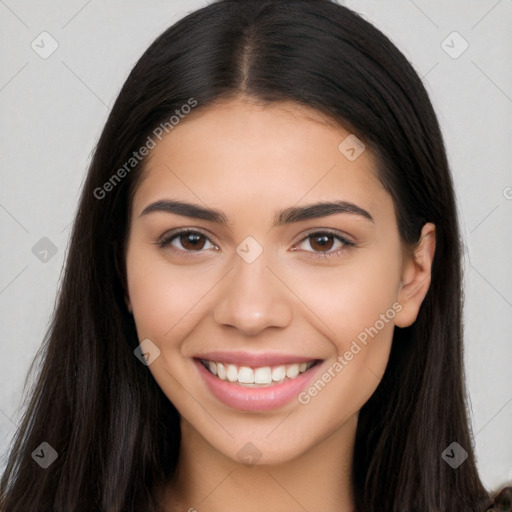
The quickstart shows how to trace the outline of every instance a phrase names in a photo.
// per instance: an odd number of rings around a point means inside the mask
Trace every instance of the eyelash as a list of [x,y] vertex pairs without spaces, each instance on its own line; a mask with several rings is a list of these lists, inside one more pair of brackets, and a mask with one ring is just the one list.
[[[320,258],[324,259],[336,256],[338,256],[349,247],[356,247],[355,243],[348,240],[339,234],[328,231],[317,231],[308,234],[308,235],[298,242],[298,245],[310,238],[321,235],[327,235],[336,239],[342,243],[343,247],[335,251],[326,253],[324,252],[305,251],[315,258]],[[160,248],[164,249],[168,247],[174,239],[184,234],[193,234],[202,236],[216,247],[217,247],[207,235],[201,231],[189,229],[184,229],[180,231],[172,233],[166,236],[165,235],[158,241],[156,243]],[[172,248],[182,253],[186,257],[196,257],[192,254],[195,252],[199,253],[202,251],[192,251]]]

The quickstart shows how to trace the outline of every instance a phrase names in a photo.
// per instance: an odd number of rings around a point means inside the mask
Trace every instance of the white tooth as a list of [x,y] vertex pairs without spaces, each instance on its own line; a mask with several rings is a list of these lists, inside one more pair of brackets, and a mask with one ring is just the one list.
[[230,363],[227,367],[226,375],[227,373],[227,378],[230,382],[234,382],[237,381],[238,377],[238,370],[236,366],[231,364]]
[[217,375],[220,379],[225,380],[227,379],[226,369],[222,363],[217,363]]
[[241,366],[238,372],[238,381],[241,383],[250,384],[254,383],[254,371],[251,367]]
[[296,362],[295,364],[289,365],[286,370],[286,373],[287,377],[292,378],[296,378],[299,373],[299,366]]
[[217,375],[217,364],[215,362],[211,361],[210,360],[209,365],[210,371],[215,375]]
[[263,367],[257,368],[254,372],[254,382],[260,384],[270,384],[272,381],[272,375],[271,368],[267,366],[268,367]]
[[299,372],[301,372],[301,373],[305,371],[306,371],[308,363],[304,362],[299,364]]
[[284,379],[286,375],[286,369],[284,365],[279,366],[275,367],[272,370],[272,380],[275,381],[280,381]]

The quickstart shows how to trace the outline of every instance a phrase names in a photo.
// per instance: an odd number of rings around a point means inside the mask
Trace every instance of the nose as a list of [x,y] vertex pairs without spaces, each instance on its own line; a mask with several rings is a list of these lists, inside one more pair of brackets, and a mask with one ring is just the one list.
[[286,327],[291,323],[293,316],[292,302],[289,291],[280,279],[276,276],[276,272],[267,268],[265,252],[252,263],[248,263],[236,255],[235,266],[227,275],[221,288],[214,309],[214,318],[217,323],[235,328],[247,336],[254,336],[270,327]]

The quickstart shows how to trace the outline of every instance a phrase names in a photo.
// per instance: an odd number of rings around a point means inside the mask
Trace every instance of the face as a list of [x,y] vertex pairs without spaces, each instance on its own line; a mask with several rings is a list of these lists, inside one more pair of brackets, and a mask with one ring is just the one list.
[[368,148],[355,158],[360,148],[341,144],[350,133],[322,118],[320,114],[290,102],[263,106],[237,98],[190,114],[153,148],[143,176],[134,196],[126,256],[128,290],[127,305],[134,315],[139,341],[147,340],[155,358],[147,368],[182,417],[182,429],[231,460],[242,460],[245,450],[255,450],[262,463],[282,463],[307,451],[352,421],[379,384],[388,360],[394,326],[408,323],[404,283],[412,277],[400,239],[392,199],[377,179],[375,163]]

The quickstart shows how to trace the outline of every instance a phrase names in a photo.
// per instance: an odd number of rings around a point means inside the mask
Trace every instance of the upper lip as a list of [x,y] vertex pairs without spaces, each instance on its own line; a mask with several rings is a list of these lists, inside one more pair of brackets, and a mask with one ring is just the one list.
[[319,360],[317,358],[305,356],[299,356],[291,354],[275,353],[254,353],[246,352],[224,351],[212,351],[206,353],[194,355],[193,358],[206,360],[233,364],[239,366],[244,365],[252,367],[274,366],[315,361]]

